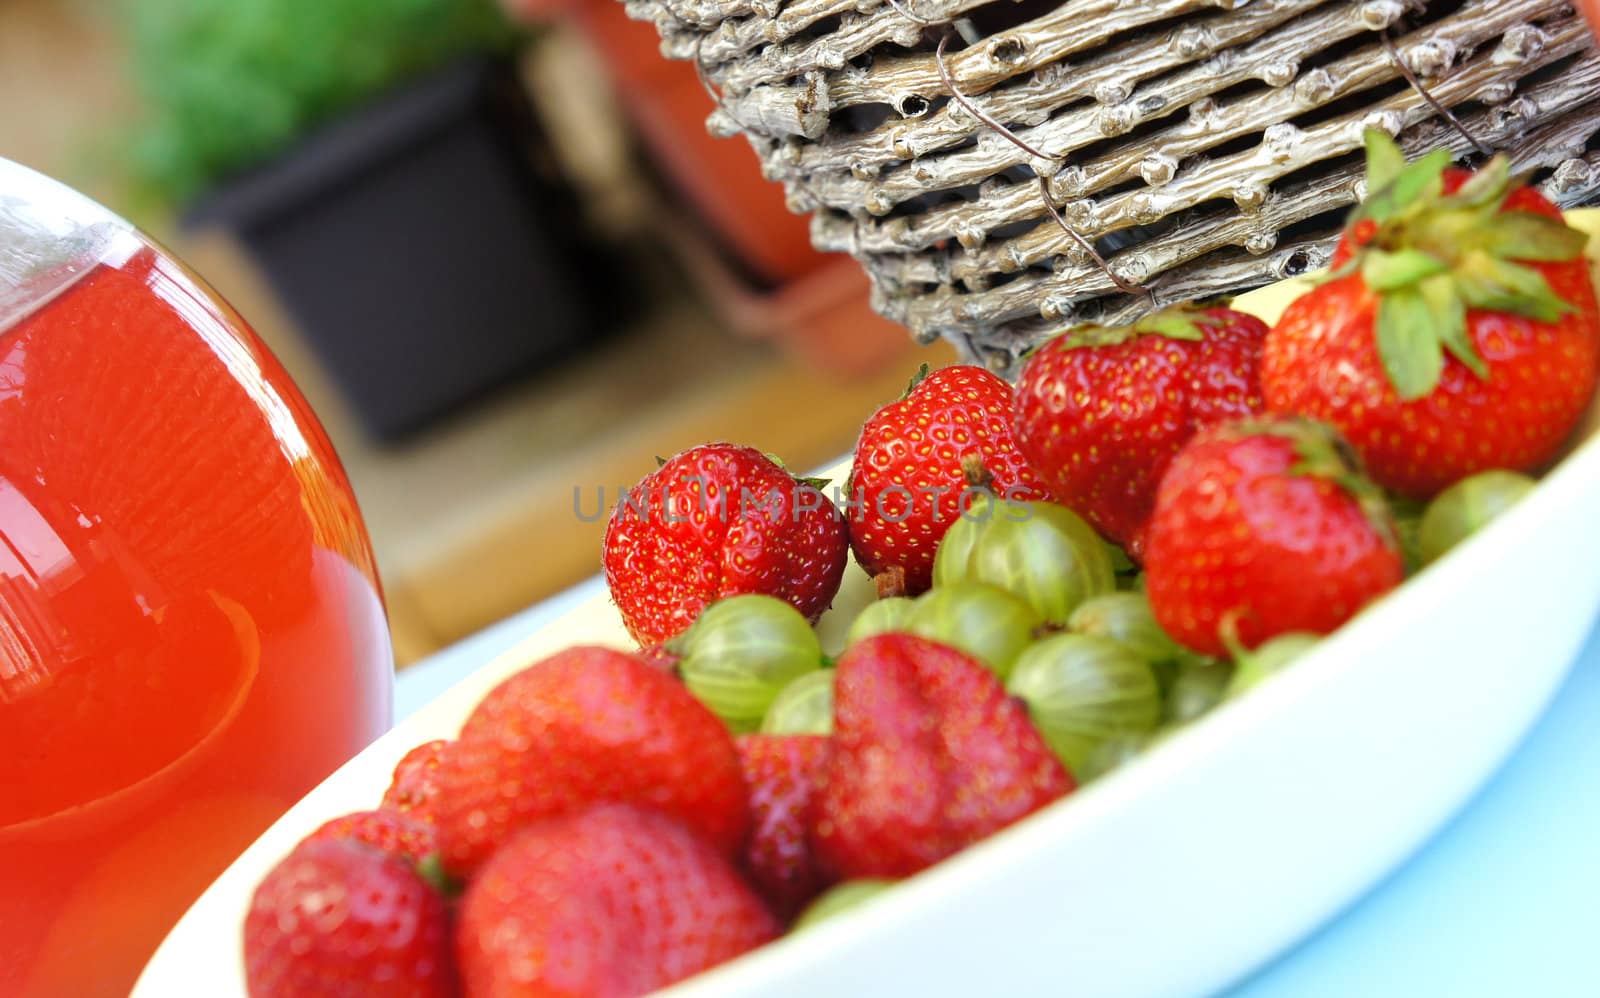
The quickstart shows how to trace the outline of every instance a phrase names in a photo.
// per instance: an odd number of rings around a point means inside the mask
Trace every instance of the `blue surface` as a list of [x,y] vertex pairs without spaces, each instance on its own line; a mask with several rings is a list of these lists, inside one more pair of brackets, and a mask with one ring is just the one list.
[[1232,998],[1384,998],[1388,996],[1470,998],[1593,998],[1600,995],[1600,820],[1600,629],[1595,630],[1547,713],[1491,782],[1418,854],[1344,914],[1230,993]]
[[[1529,737],[1479,795],[1418,854],[1344,914],[1233,990],[1229,998],[1477,998],[1600,998],[1600,748],[1600,630],[1594,630],[1570,676]],[[397,684],[397,716],[405,717],[486,660],[600,590],[598,578],[513,617],[405,671]]]

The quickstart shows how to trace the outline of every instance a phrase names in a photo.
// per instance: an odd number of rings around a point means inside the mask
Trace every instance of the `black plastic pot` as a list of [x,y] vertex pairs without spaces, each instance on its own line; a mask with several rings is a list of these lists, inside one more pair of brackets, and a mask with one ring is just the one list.
[[551,164],[544,138],[513,67],[501,61],[483,60],[456,65],[347,116],[270,165],[233,180],[194,208],[185,225],[223,225],[252,253],[369,432],[384,441],[412,432],[462,403],[598,338],[618,297],[601,286],[616,275],[583,236],[574,197]]

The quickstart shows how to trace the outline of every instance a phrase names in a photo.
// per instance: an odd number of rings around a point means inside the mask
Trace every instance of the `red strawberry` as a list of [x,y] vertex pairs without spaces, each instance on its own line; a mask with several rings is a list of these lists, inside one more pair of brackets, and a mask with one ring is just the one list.
[[1243,645],[1252,648],[1278,634],[1294,631],[1328,634],[1367,604],[1403,581],[1403,561],[1382,496],[1342,452],[1342,442],[1324,427],[1300,419],[1229,424],[1201,432],[1176,456],[1163,480],[1147,531],[1146,592],[1158,623],[1172,638],[1201,653],[1218,656],[1228,653],[1219,630],[1231,618]]
[[471,874],[514,831],[532,822],[607,800],[659,809],[684,822],[730,858],[738,853],[749,827],[747,793],[737,753],[727,728],[676,679],[626,654],[605,648],[579,647],[556,654],[506,680],[486,696],[469,717],[439,771],[439,839],[445,867],[455,875]]
[[1173,455],[1199,428],[1260,412],[1262,404],[1258,375],[1260,352],[1268,327],[1258,318],[1228,309],[1180,307],[1159,312],[1127,328],[1083,327],[1047,343],[1030,356],[1021,373],[1016,396],[1015,431],[1022,451],[1051,489],[1054,499],[1086,517],[1104,535],[1141,558],[1143,528],[1153,507],[1156,489]]
[[925,366],[902,399],[883,407],[865,423],[856,447],[849,486],[852,509],[849,540],[859,563],[873,576],[896,569],[903,570],[905,591],[914,595],[931,588],[934,553],[946,530],[962,513],[962,494],[968,482],[962,460],[976,455],[993,478],[990,487],[999,495],[1023,501],[1047,498],[1046,491],[1015,445],[1011,425],[1013,393],[1009,384],[986,370],[972,366],[950,366],[928,374]]
[[407,814],[389,808],[348,814],[325,823],[304,841],[333,840],[350,840],[360,842],[414,864],[438,849],[436,829],[430,824],[419,821]]
[[883,634],[861,640],[847,650],[837,665],[833,743],[816,806],[813,842],[821,861],[842,879],[907,877],[1072,791],[1074,782],[1030,722],[1024,704],[1008,695],[993,672],[949,646],[902,634]]
[[478,998],[508,998],[581,995],[608,998],[646,994],[731,959],[772,939],[779,929],[774,918],[718,851],[669,818],[612,804],[534,824],[507,843],[471,882],[461,903],[456,941],[465,994]]
[[435,824],[438,792],[437,774],[441,760],[451,743],[445,740],[434,740],[418,746],[407,753],[396,766],[391,782],[382,799],[381,807],[405,813],[412,818],[427,824]]
[[450,937],[444,900],[405,862],[356,841],[320,839],[304,842],[270,872],[256,890],[244,924],[244,956],[248,992],[251,998],[442,998],[456,993],[450,958]]
[[1471,474],[1493,468],[1533,470],[1550,461],[1578,423],[1600,379],[1600,313],[1583,251],[1586,238],[1561,222],[1559,211],[1535,191],[1512,183],[1506,161],[1497,157],[1475,175],[1446,168],[1450,156],[1442,150],[1406,166],[1396,145],[1380,132],[1369,132],[1370,200],[1354,217],[1335,259],[1334,277],[1291,304],[1269,336],[1263,354],[1262,383],[1269,410],[1315,417],[1336,426],[1357,449],[1377,483],[1409,497],[1426,497]]
[[811,735],[749,735],[740,736],[736,742],[750,792],[753,829],[743,855],[744,870],[775,912],[788,920],[831,883],[814,861],[808,838],[816,789],[821,781],[829,745],[828,737]]
[[814,483],[798,480],[764,454],[750,447],[718,443],[696,447],[677,455],[641,481],[614,510],[606,532],[603,561],[608,586],[628,631],[642,647],[663,642],[685,630],[707,604],[728,596],[757,592],[787,600],[813,621],[828,608],[839,586],[847,556],[847,535],[842,516]]

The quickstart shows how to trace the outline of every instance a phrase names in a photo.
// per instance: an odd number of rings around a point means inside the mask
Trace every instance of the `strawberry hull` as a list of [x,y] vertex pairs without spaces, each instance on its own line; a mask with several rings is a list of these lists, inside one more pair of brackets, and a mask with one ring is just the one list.
[[1533,472],[1546,466],[1570,437],[1600,383],[1600,313],[1582,233],[1563,224],[1560,211],[1534,189],[1517,185],[1503,156],[1472,173],[1444,166],[1449,157],[1436,153],[1399,168],[1399,150],[1380,133],[1368,133],[1371,194],[1335,253],[1333,279],[1314,287],[1288,307],[1264,343],[1260,377],[1269,410],[1315,418],[1336,427],[1361,456],[1371,477],[1391,492],[1422,500],[1471,475],[1496,468]]

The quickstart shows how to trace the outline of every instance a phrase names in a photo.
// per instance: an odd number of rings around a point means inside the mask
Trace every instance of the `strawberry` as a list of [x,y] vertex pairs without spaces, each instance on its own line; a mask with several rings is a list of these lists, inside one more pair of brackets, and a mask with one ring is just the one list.
[[618,998],[651,992],[733,958],[775,937],[777,922],[718,851],[666,816],[611,804],[541,822],[521,832],[494,855],[468,887],[460,906],[456,940],[464,993],[475,998],[572,995]]
[[375,848],[384,853],[415,864],[437,850],[437,833],[432,825],[418,820],[407,814],[387,808],[348,814],[324,823],[304,841],[329,840],[353,840]]
[[246,981],[250,998],[436,998],[456,994],[445,901],[407,863],[354,840],[312,839],[300,845],[265,877],[254,893],[243,928]]
[[1269,410],[1318,418],[1337,427],[1356,448],[1376,482],[1407,497],[1426,498],[1463,477],[1492,468],[1531,471],[1549,462],[1575,427],[1600,381],[1600,314],[1583,251],[1587,239],[1562,223],[1559,211],[1534,190],[1512,183],[1506,159],[1496,157],[1474,175],[1448,168],[1449,154],[1440,150],[1406,166],[1396,145],[1381,132],[1368,132],[1370,200],[1356,213],[1339,246],[1330,278],[1292,304],[1268,336],[1262,360],[1262,386]]
[[1016,446],[1011,426],[1013,391],[1007,383],[983,368],[957,365],[928,373],[925,365],[901,399],[878,410],[864,425],[856,447],[850,478],[850,542],[859,563],[872,575],[903,570],[905,592],[914,595],[931,588],[934,553],[945,532],[963,511],[962,494],[969,480],[963,463],[975,457],[993,478],[990,487],[997,495],[1022,501],[1048,498],[1038,478]]
[[438,787],[437,774],[441,760],[450,745],[447,740],[434,740],[418,746],[407,753],[396,766],[391,782],[382,799],[381,808],[402,812],[417,821],[431,825],[436,823]]
[[813,803],[827,757],[829,742],[824,736],[748,734],[735,740],[750,793],[753,828],[743,854],[743,869],[774,911],[788,920],[831,883],[814,861],[808,838]]
[[692,448],[665,462],[627,494],[614,510],[605,533],[603,560],[607,583],[627,629],[641,647],[661,643],[684,631],[706,605],[726,596],[758,592],[787,600],[813,621],[829,607],[842,579],[848,544],[845,524],[836,507],[821,493],[819,483],[797,479],[769,457],[750,447],[716,443]]
[[826,868],[841,878],[905,878],[1071,792],[1075,783],[1029,720],[1024,704],[1008,695],[993,672],[955,649],[916,636],[892,633],[865,638],[850,647],[838,663],[835,684],[835,731],[816,805],[813,844]]
[[730,858],[738,853],[749,827],[747,793],[736,749],[725,726],[675,678],[629,655],[601,647],[578,647],[558,653],[508,679],[488,694],[472,712],[439,769],[439,840],[445,869],[458,876],[472,873],[512,832],[529,823],[603,801],[627,802],[661,810],[684,822]]
[[1325,635],[1403,580],[1403,562],[1389,512],[1377,487],[1361,475],[1342,442],[1325,427],[1305,420],[1275,420],[1228,424],[1200,432],[1177,454],[1162,482],[1147,530],[1145,589],[1157,622],[1172,638],[1198,652],[1219,657],[1228,653],[1223,630],[1235,625],[1240,643],[1252,649],[1275,635],[1298,631]]
[[1052,491],[1053,499],[1084,516],[1105,536],[1140,559],[1143,547],[1142,530],[1152,510],[1157,486],[1174,453],[1200,428],[1262,411],[1258,373],[1260,350],[1269,327],[1257,318],[1225,308],[1181,307],[1158,312],[1128,327],[1083,326],[1042,346],[1029,357],[1018,380],[1014,423],[1018,445]]

